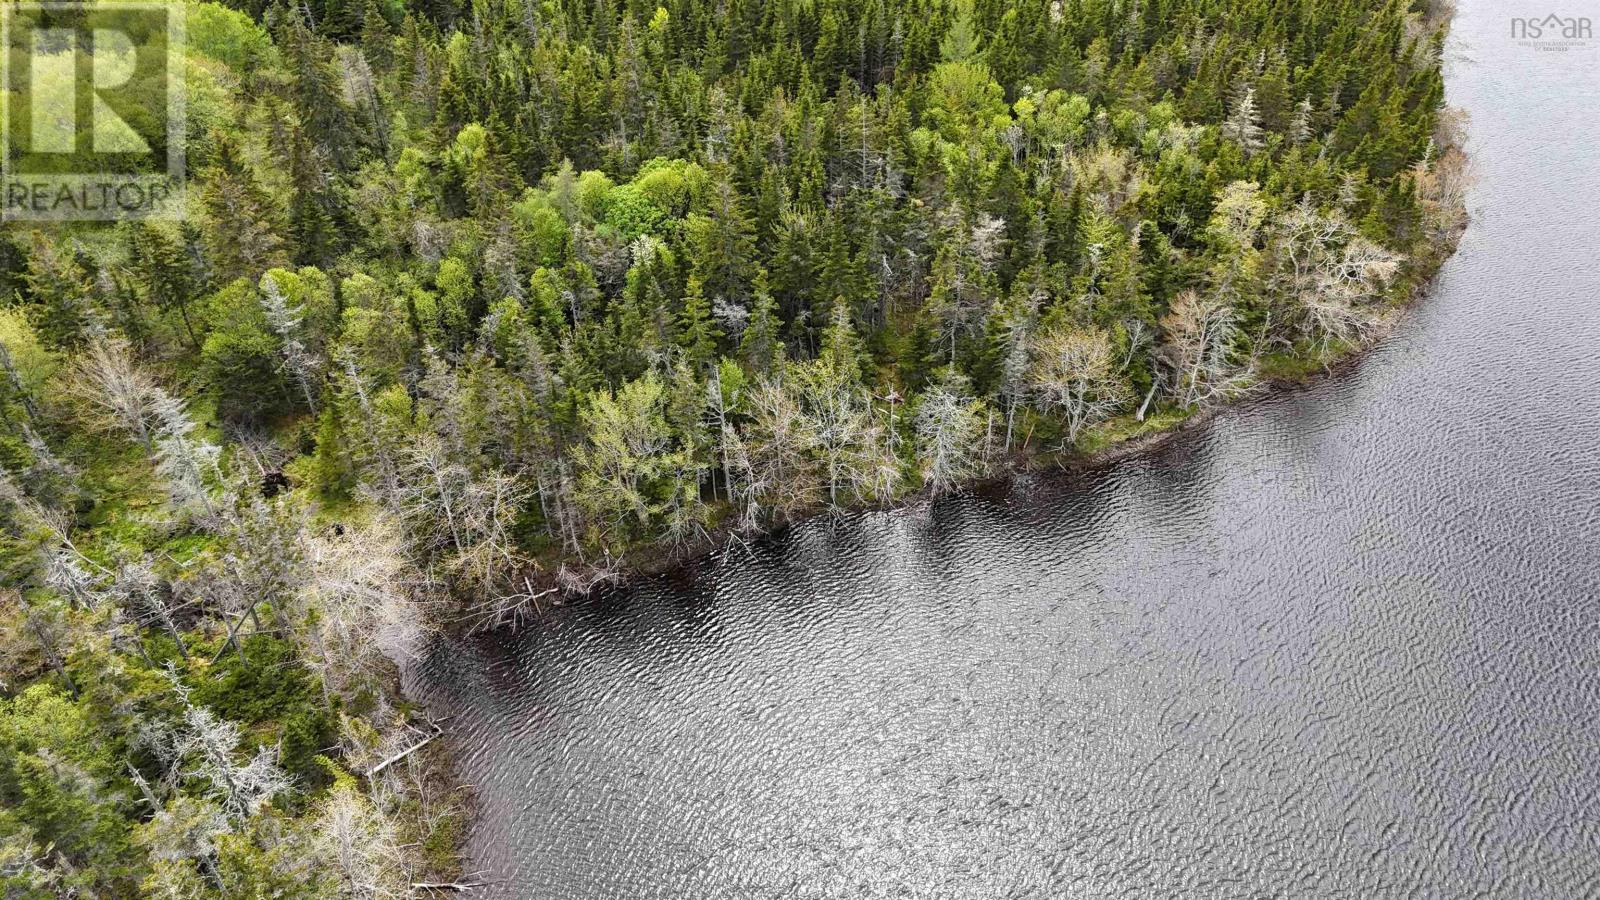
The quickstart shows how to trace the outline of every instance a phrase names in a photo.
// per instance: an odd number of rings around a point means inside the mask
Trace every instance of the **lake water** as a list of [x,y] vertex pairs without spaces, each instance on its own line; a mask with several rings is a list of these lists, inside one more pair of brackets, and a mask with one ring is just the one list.
[[[1571,897],[1600,895],[1600,178],[1600,40],[1559,53],[1512,41],[1510,17],[1550,13],[1543,3],[1464,0],[1449,53],[1449,101],[1470,111],[1474,222],[1431,296],[1359,367],[1309,388],[1238,406],[1158,452],[1076,478],[1025,478],[1000,497],[955,499],[799,530],[621,593],[565,608],[519,633],[443,646],[410,674],[411,689],[451,722],[462,774],[482,802],[469,853],[500,896],[544,898]],[[1591,4],[1551,0],[1562,13],[1597,15]]]

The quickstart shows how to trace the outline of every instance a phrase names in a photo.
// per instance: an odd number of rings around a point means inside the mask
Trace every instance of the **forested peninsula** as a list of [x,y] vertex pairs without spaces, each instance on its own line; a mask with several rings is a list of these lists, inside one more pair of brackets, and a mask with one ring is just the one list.
[[1449,11],[1437,0],[607,0],[244,0],[187,4],[188,198],[180,219],[6,227],[0,239],[0,887],[6,897],[402,897],[472,882],[453,858],[470,802],[449,780],[434,724],[399,695],[395,670],[437,631],[539,616],[552,591],[586,589],[645,557],[809,515],[954,489],[1042,458],[1069,459],[1166,427],[1268,380],[1315,370],[1370,341],[1388,314],[1430,279],[1463,225],[1464,165],[1439,68]]

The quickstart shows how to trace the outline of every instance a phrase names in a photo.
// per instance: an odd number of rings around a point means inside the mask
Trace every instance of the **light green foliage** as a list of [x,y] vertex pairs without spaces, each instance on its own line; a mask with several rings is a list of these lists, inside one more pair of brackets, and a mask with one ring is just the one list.
[[1007,118],[1003,87],[993,81],[986,66],[964,62],[947,62],[937,67],[930,78],[928,119],[948,142],[962,146],[990,127],[1003,128]]
[[608,537],[650,532],[674,507],[691,502],[698,485],[697,467],[674,438],[667,422],[667,400],[661,381],[652,373],[614,392],[604,391],[593,396],[581,416],[588,442],[577,452],[580,465],[580,502],[602,523]]
[[465,262],[455,257],[449,257],[441,262],[434,281],[439,291],[437,302],[438,327],[451,346],[459,346],[466,338],[470,322],[471,307],[476,303],[476,292],[471,271]]
[[1078,146],[1082,142],[1086,124],[1091,112],[1091,105],[1086,97],[1057,89],[1036,95],[1026,95],[1015,102],[1014,111],[1018,122],[1037,140],[1044,146],[1066,148]]
[[657,157],[644,164],[633,182],[648,199],[671,215],[681,215],[704,196],[709,184],[709,177],[704,168],[697,163],[687,160],[675,160]]
[[667,217],[666,211],[655,203],[651,197],[637,181],[610,189],[603,205],[605,223],[618,231],[624,238],[631,240],[658,230]]
[[953,4],[955,13],[950,25],[940,43],[940,56],[946,63],[966,63],[979,53],[979,40],[973,16],[973,0],[958,0]]
[[[12,396],[7,392],[19,389],[32,396],[38,396],[60,367],[61,359],[43,345],[20,308],[0,309],[0,345],[8,357],[9,371],[0,373],[0,396]],[[17,381],[10,379],[14,372]]]
[[238,281],[227,289],[212,303],[216,313],[200,354],[200,368],[207,386],[216,398],[218,415],[238,421],[258,422],[282,413],[291,406],[292,396],[280,362],[281,339],[270,330],[250,285]]
[[578,179],[576,187],[576,201],[580,212],[584,219],[591,222],[597,222],[605,220],[609,203],[615,186],[610,177],[603,172],[591,170],[583,172]]
[[0,700],[0,843],[23,849],[24,854],[42,854],[47,847],[67,857],[80,871],[66,876],[65,883],[81,888],[124,889],[135,862],[130,852],[128,812],[132,810],[132,798],[125,792],[113,748],[99,740],[95,724],[78,704],[51,687],[36,685],[10,700]]
[[[261,291],[266,292],[268,277],[278,291],[286,306],[296,314],[297,324],[289,329],[294,338],[310,348],[319,348],[329,343],[338,336],[340,326],[338,308],[331,279],[321,270],[312,265],[297,270],[271,269],[262,276]],[[276,332],[281,324],[269,322],[269,327]]]
[[186,10],[185,31],[189,47],[194,51],[220,63],[237,73],[249,72],[258,66],[271,62],[276,55],[276,51],[266,30],[255,23],[246,14],[216,3],[204,2],[189,4]]
[[[400,715],[382,653],[406,653],[450,592],[491,622],[522,618],[531,585],[651,545],[692,541],[718,525],[754,530],[814,510],[950,489],[1040,448],[1083,451],[1180,420],[1194,409],[1368,339],[1386,304],[1409,294],[1438,267],[1462,222],[1462,157],[1441,127],[1440,3],[1213,0],[1040,2],[718,4],[313,0],[311,4],[189,4],[190,215],[176,222],[9,231],[0,237],[0,575],[21,590],[0,596],[3,659],[16,661],[0,692],[0,868],[5,896],[317,897],[405,892],[387,855],[440,868],[463,824],[452,812],[425,824],[402,784],[361,795],[340,772],[360,771]],[[229,744],[211,771],[290,769],[298,785],[248,816],[225,809],[208,776],[169,772],[149,742],[190,740],[167,664]],[[133,368],[96,381],[82,369],[122,345]],[[342,822],[360,852],[331,853],[325,833]],[[118,382],[115,429],[99,421]]]
[[[544,192],[530,188],[512,209],[515,225],[532,261],[540,266],[548,266],[559,262],[570,234],[566,221]],[[624,225],[621,221],[612,224],[626,234]]]

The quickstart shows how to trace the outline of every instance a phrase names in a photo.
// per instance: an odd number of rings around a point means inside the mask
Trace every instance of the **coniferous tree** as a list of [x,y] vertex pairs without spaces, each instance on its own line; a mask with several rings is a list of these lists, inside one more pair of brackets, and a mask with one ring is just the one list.
[[223,283],[241,277],[251,278],[268,268],[286,263],[279,210],[245,162],[237,142],[219,133],[213,148],[213,162],[204,175],[201,201],[207,215],[205,234],[207,259],[216,278]]

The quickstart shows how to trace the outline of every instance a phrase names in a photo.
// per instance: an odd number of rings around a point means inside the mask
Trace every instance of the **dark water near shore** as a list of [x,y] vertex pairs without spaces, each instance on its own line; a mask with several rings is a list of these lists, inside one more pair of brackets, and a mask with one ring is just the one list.
[[[1001,498],[967,498],[809,527],[609,598],[568,608],[518,635],[442,647],[412,674],[412,688],[452,721],[462,774],[482,800],[468,869],[484,869],[502,896],[549,898],[799,898],[1600,896],[1600,161],[1600,39],[1566,52],[1542,52],[1511,40],[1509,17],[1550,13],[1542,3],[1463,0],[1450,53],[1450,101],[1471,111],[1475,222],[1429,298],[1358,368],[1309,388],[1237,407],[1157,453],[1085,477],[1022,480]],[[1555,11],[1600,17],[1591,4],[1555,0]]]

